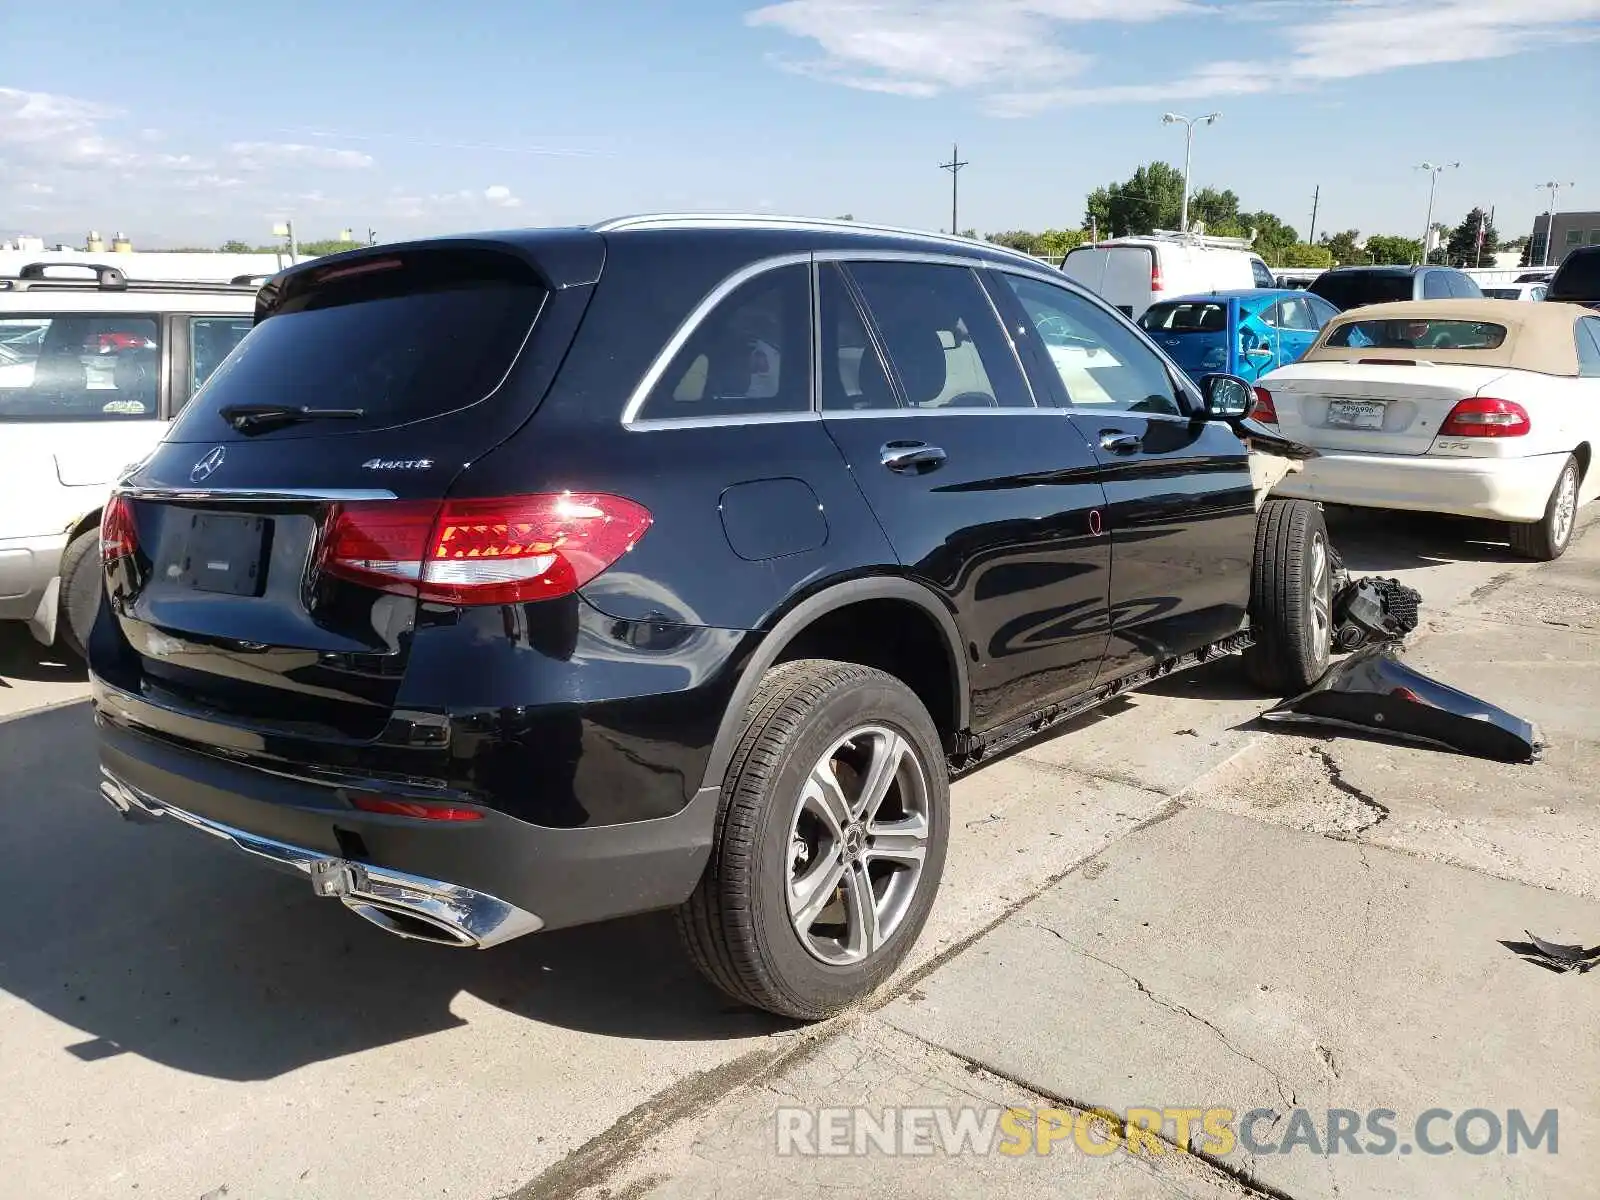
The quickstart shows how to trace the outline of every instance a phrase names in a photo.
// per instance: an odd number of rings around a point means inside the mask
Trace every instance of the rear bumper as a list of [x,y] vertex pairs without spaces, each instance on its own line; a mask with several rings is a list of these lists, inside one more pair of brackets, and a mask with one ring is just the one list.
[[65,532],[16,538],[0,538],[0,620],[34,620],[47,596],[53,593],[62,558],[69,540]]
[[97,718],[105,797],[126,816],[136,819],[162,815],[210,834],[258,858],[309,876],[319,894],[337,897],[350,909],[395,933],[451,942],[428,934],[427,926],[459,932],[451,944],[485,947],[540,928],[555,929],[675,906],[691,894],[708,860],[718,803],[717,788],[703,789],[682,811],[668,817],[593,828],[559,829],[533,825],[488,809],[478,821],[440,823],[362,812],[351,807],[343,788],[291,779],[149,737]]
[[1505,459],[1462,458],[1348,453],[1325,451],[1303,463],[1300,471],[1290,474],[1273,489],[1276,495],[1358,506],[1437,513],[1520,522],[1541,520],[1566,455],[1557,454]]

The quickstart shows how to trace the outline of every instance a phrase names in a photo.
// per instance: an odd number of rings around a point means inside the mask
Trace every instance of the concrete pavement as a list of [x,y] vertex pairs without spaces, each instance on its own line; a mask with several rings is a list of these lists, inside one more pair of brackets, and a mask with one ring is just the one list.
[[[1249,1103],[1279,1097],[1275,1077],[1324,1108],[1323,1095],[1395,1107],[1436,1094],[1446,1106],[1562,1106],[1562,1153],[1528,1178],[1542,1188],[1594,1169],[1590,1059],[1555,1052],[1593,1026],[1592,979],[1539,973],[1494,942],[1527,926],[1548,938],[1595,941],[1593,802],[1578,800],[1598,729],[1582,676],[1596,649],[1576,615],[1595,580],[1595,535],[1554,566],[1536,568],[1463,538],[1454,524],[1342,519],[1334,531],[1354,571],[1397,574],[1421,589],[1434,630],[1416,643],[1417,665],[1536,719],[1556,738],[1540,764],[1519,769],[1343,738],[1327,741],[1261,731],[1253,720],[1265,706],[1224,663],[1165,683],[961,782],[946,882],[912,967],[876,1010],[800,1031],[726,1004],[681,962],[668,921],[655,917],[528,939],[481,955],[396,942],[314,898],[296,881],[253,869],[178,831],[122,826],[95,793],[91,736],[81,706],[0,720],[0,867],[15,900],[0,922],[0,1160],[17,1166],[19,1195],[325,1196],[808,1195],[835,1185],[888,1194],[1239,1195],[1256,1186],[1304,1197],[1395,1184],[1424,1195],[1433,1176],[1392,1159],[1341,1178],[1303,1154],[1208,1164],[1192,1156],[875,1159],[779,1158],[771,1148],[777,1103],[926,1104]],[[1271,781],[1295,767],[1335,810],[1322,828],[1319,803],[1270,805]],[[1407,1028],[1440,1034],[1464,995],[1474,1005],[1454,1046],[1402,1055]],[[70,699],[73,679],[19,680],[1,663],[0,710],[18,694]],[[1331,780],[1328,758],[1390,811],[1383,821]],[[1499,580],[1473,616],[1442,610]],[[1318,1045],[1352,1082],[1332,1090]],[[1237,994],[1245,972],[1260,994]]]

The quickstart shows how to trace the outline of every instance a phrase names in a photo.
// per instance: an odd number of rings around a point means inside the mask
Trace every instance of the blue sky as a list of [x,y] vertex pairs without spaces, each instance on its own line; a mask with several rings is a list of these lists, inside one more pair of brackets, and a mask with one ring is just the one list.
[[477,0],[239,4],[172,0],[107,21],[104,4],[11,5],[0,55],[0,229],[80,238],[88,228],[129,231],[146,244],[213,244],[228,236],[268,242],[273,221],[289,214],[304,238],[371,226],[384,238],[513,225],[578,223],[620,213],[669,209],[795,212],[936,228],[949,223],[949,175],[937,169],[956,141],[970,166],[961,174],[961,224],[982,230],[1078,225],[1086,192],[1156,157],[1182,164],[1182,131],[1160,124],[1163,110],[1224,115],[1196,135],[1194,184],[1234,187],[1248,207],[1274,210],[1305,234],[1314,186],[1323,190],[1318,230],[1419,233],[1428,199],[1422,160],[1462,162],[1440,179],[1438,218],[1454,222],[1473,204],[1494,205],[1503,234],[1526,233],[1547,180],[1574,181],[1559,206],[1600,210],[1600,0],[799,0],[761,5],[744,0]]

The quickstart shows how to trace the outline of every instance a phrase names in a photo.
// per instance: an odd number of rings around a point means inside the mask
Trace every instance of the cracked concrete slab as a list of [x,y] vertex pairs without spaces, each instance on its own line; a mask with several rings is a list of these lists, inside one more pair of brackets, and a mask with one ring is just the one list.
[[[1173,1152],[1095,1157],[1077,1151],[1070,1141],[1051,1144],[1047,1154],[972,1153],[885,1156],[881,1151],[824,1156],[779,1152],[778,1110],[858,1106],[879,1123],[886,1108],[955,1113],[969,1109],[975,1116],[1013,1106],[1030,1110],[1077,1111],[869,1017],[772,1076],[734,1092],[691,1125],[679,1126],[654,1139],[624,1170],[606,1180],[566,1194],[577,1200],[722,1200],[809,1198],[834,1193],[897,1200],[921,1200],[935,1196],[1004,1196],[1011,1200],[1051,1200],[1063,1196],[1093,1196],[1100,1200],[1146,1200],[1151,1197],[1230,1200],[1259,1195],[1195,1157]],[[533,1191],[512,1200],[541,1200],[544,1193]],[[997,1146],[1005,1139],[998,1130],[984,1145]],[[808,1144],[798,1137],[789,1149]]]
[[[1593,782],[1600,773],[1600,691],[1593,682],[1600,655],[1600,632],[1577,627],[1582,610],[1561,599],[1578,579],[1600,589],[1600,537],[1585,537],[1562,559],[1495,587],[1480,603],[1431,617],[1427,634],[1406,652],[1406,660],[1418,669],[1537,723],[1548,744],[1532,764],[1510,764],[1301,726],[1260,739],[1215,771],[1197,780],[1181,797],[1187,802],[1336,837],[1353,837],[1497,876],[1590,897],[1600,897],[1600,794]],[[1574,622],[1557,626],[1540,613],[1562,611]]]
[[1600,1044],[1592,1035],[1600,1013],[1600,991],[1586,978],[1548,973],[1515,957],[1497,939],[1520,939],[1524,928],[1589,944],[1600,930],[1600,904],[1394,853],[1193,807],[1137,832],[1073,873],[919,985],[920,1002],[899,998],[881,1014],[895,1027],[1048,1094],[1115,1109],[1184,1105],[1309,1110],[1324,1130],[1327,1108],[1395,1110],[1402,1142],[1410,1142],[1411,1124],[1427,1108],[1559,1109],[1560,1154],[1321,1156],[1304,1150],[1251,1157],[1239,1148],[1225,1160],[1259,1183],[1300,1200],[1324,1196],[1577,1195],[1589,1188],[1600,1163]]

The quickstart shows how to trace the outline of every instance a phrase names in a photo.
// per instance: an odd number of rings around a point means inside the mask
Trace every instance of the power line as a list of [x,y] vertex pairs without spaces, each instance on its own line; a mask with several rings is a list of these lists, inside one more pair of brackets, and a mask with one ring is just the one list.
[[951,161],[941,164],[939,168],[950,171],[952,183],[951,234],[959,237],[958,212],[958,175],[960,170],[967,166],[968,162],[959,160],[958,146],[953,144]]

